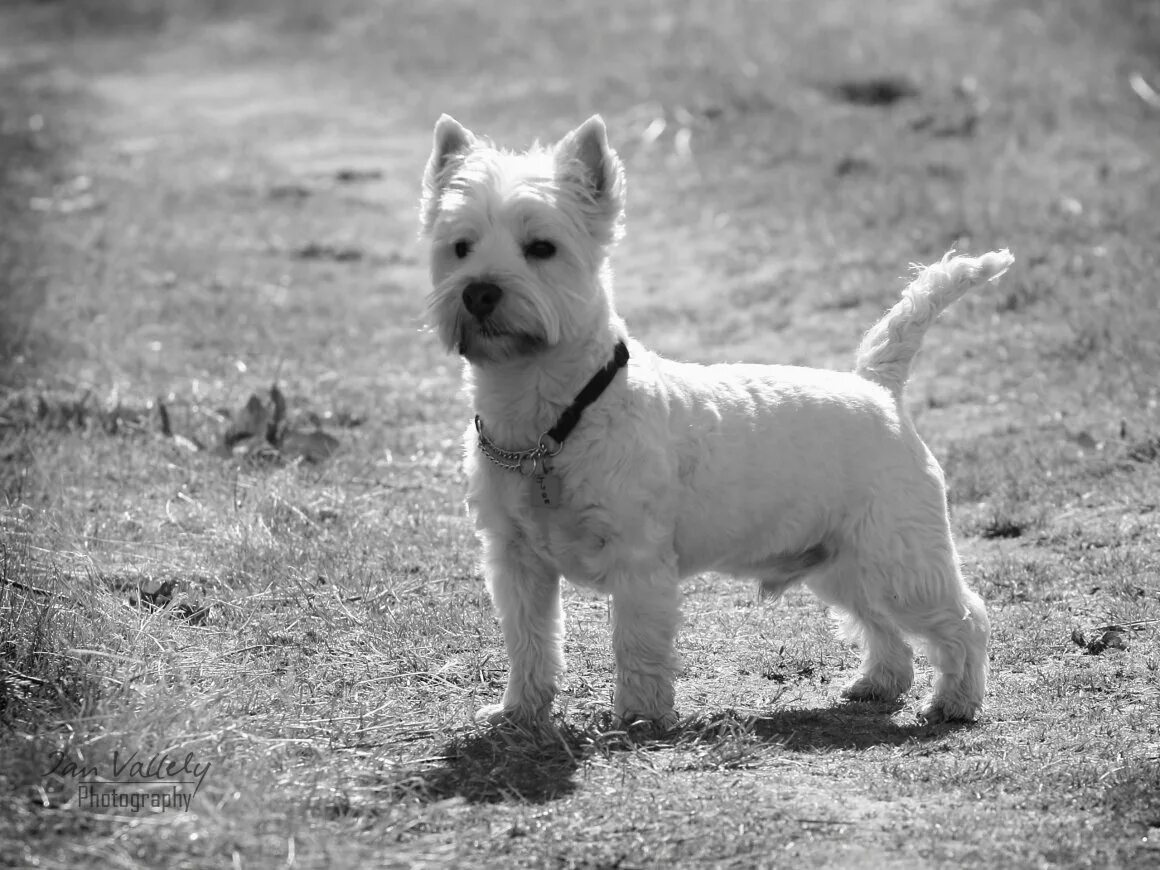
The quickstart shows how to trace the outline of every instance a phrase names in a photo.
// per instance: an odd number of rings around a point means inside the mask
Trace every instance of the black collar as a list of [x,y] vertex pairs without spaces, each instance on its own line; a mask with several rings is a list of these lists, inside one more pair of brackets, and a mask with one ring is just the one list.
[[618,371],[626,365],[629,359],[629,352],[625,343],[622,339],[615,345],[613,358],[599,371],[588,382],[580,391],[571,405],[562,412],[555,426],[546,433],[559,445],[562,445],[578,423],[583,411],[594,402],[611,383]]
[[561,414],[555,426],[542,435],[536,447],[523,451],[509,451],[499,448],[485,436],[480,416],[475,416],[475,424],[479,437],[480,447],[493,462],[512,470],[521,470],[529,464],[534,471],[543,457],[556,455],[578,423],[584,410],[595,402],[629,360],[629,352],[625,341],[621,340],[615,345],[613,358],[588,381],[573,401]]

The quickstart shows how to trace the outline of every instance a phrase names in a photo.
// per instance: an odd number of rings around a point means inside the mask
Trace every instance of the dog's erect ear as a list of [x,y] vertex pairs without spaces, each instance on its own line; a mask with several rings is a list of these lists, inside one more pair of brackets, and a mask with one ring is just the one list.
[[598,115],[594,115],[562,139],[555,147],[558,170],[561,176],[580,183],[587,196],[586,210],[594,223],[590,227],[597,237],[609,242],[619,236],[619,225],[624,203],[624,170],[617,154],[609,145],[604,120]]
[[444,113],[438,120],[434,128],[433,149],[427,168],[427,178],[437,178],[443,171],[451,158],[463,154],[471,148],[475,141],[474,135],[450,115]]
[[439,196],[449,176],[449,171],[457,161],[472,148],[476,140],[472,133],[449,115],[443,113],[434,127],[433,148],[425,170],[420,210],[422,226],[425,232],[429,232],[437,216]]
[[595,200],[607,195],[612,173],[611,161],[615,159],[608,144],[606,128],[603,119],[598,115],[594,115],[563,138],[557,146],[557,153],[564,161],[583,168],[590,191]]

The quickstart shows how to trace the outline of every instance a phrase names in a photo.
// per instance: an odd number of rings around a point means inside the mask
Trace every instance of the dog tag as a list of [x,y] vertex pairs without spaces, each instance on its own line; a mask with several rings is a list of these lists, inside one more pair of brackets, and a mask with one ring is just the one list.
[[533,504],[549,508],[555,508],[560,505],[561,495],[561,479],[556,475],[550,472],[546,474],[533,476],[530,480],[531,493]]

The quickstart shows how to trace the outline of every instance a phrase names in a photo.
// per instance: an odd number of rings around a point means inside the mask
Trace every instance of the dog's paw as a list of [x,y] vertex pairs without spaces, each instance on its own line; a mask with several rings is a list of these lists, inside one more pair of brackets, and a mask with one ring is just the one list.
[[474,713],[473,719],[477,724],[497,726],[504,725],[511,725],[526,728],[534,728],[548,722],[548,707],[535,710],[523,707],[508,708],[501,704],[485,705]]
[[975,721],[981,711],[981,705],[967,702],[957,702],[936,696],[931,696],[922,704],[917,714],[917,718],[924,723],[930,725],[946,722],[968,722]]
[[473,720],[479,724],[499,724],[507,720],[505,709],[502,704],[484,705],[474,713]]
[[857,702],[876,701],[883,701],[887,702],[897,700],[904,690],[894,685],[885,685],[863,675],[846,685],[841,692],[842,697],[848,700]]
[[614,715],[614,723],[616,727],[624,730],[633,735],[648,736],[664,734],[670,731],[677,725],[679,718],[676,712],[670,711],[648,716],[635,713],[618,713]]

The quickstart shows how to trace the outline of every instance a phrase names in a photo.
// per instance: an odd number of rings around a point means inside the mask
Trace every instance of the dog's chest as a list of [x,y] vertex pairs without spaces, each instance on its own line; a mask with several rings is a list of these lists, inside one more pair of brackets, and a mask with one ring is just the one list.
[[581,504],[574,494],[569,498],[562,477],[531,481],[529,488],[529,509],[526,515],[527,533],[535,548],[543,558],[557,566],[562,574],[572,583],[599,588],[604,585],[614,563],[617,539],[613,532],[598,521],[599,507]]
[[590,489],[565,470],[550,470],[546,473],[523,475],[495,469],[485,469],[488,487],[501,495],[499,507],[518,528],[535,553],[554,566],[572,583],[596,588],[603,586],[616,563],[617,544],[620,538],[613,527],[602,519],[607,512],[595,499]]

